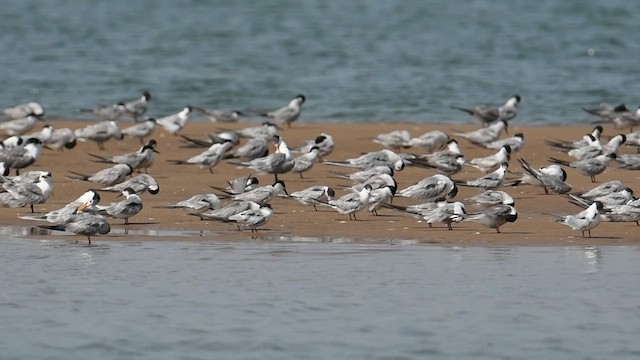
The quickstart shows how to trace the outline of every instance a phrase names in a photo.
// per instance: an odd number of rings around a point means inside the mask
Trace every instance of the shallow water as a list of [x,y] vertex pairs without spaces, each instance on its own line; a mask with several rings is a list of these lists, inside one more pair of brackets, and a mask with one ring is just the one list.
[[285,105],[295,94],[304,93],[308,98],[301,121],[362,122],[366,121],[473,122],[470,117],[449,107],[453,105],[498,104],[516,92],[524,97],[517,121],[536,124],[585,122],[587,115],[579,108],[604,102],[625,102],[632,108],[638,106],[636,73],[640,47],[634,36],[640,29],[636,16],[638,3],[621,0],[598,1],[556,0],[498,2],[482,0],[460,2],[446,0],[393,2],[381,0],[337,1],[154,1],[150,0],[101,2],[24,0],[5,2],[0,19],[0,40],[3,94],[0,105],[10,105],[32,100],[41,101],[52,115],[80,117],[76,109],[129,99],[148,89],[154,96],[149,116],[158,116],[176,112],[188,103],[213,108],[267,111]]
[[0,344],[3,359],[77,359],[98,358],[121,359],[296,359],[321,358],[378,359],[447,358],[467,359],[552,358],[632,359],[640,357],[640,346],[636,338],[640,331],[640,268],[640,247],[496,247],[490,248],[368,244],[337,244],[251,241],[243,242],[99,242],[91,247],[58,240],[3,238],[1,251]]

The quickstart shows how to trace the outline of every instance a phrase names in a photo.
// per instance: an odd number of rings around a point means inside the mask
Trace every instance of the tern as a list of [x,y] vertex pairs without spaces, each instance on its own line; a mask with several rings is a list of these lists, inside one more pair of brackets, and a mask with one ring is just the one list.
[[257,209],[249,209],[229,216],[227,221],[234,222],[238,225],[238,230],[242,230],[240,228],[251,229],[252,234],[254,232],[258,232],[257,227],[261,226],[265,224],[272,218],[273,212],[270,204],[263,204]]
[[104,216],[97,214],[90,213],[77,210],[77,212],[70,216],[68,216],[66,222],[56,225],[38,225],[41,228],[52,230],[72,232],[78,235],[82,235],[87,236],[88,244],[91,245],[91,236],[98,235],[104,235],[110,233],[110,225]]
[[102,121],[102,122],[84,127],[85,128],[76,129],[74,132],[75,137],[83,141],[89,140],[94,141],[97,143],[99,149],[104,150],[104,143],[112,138],[120,140],[123,138],[121,131],[115,121]]
[[4,131],[9,135],[21,135],[25,134],[33,129],[39,121],[44,121],[41,117],[33,115],[29,115],[25,117],[7,121],[0,124],[0,130]]
[[155,178],[148,174],[142,174],[128,180],[118,184],[108,187],[100,189],[101,191],[120,192],[127,188],[130,188],[134,190],[137,195],[145,191],[147,191],[153,195],[157,194],[160,190],[160,188]]
[[116,104],[106,105],[90,109],[88,108],[80,108],[79,111],[83,113],[90,113],[94,115],[102,120],[112,120],[114,121],[119,119],[126,113],[126,108],[124,103],[121,102]]
[[128,114],[136,121],[147,112],[148,106],[151,99],[151,95],[148,91],[144,91],[142,96],[140,98],[130,101],[124,103],[125,110],[127,114]]
[[524,183],[536,186],[542,186],[547,195],[551,191],[557,194],[566,194],[572,190],[572,186],[565,182],[567,178],[567,172],[556,164],[538,169],[533,168],[526,160],[521,158],[518,161],[522,167],[527,173],[522,176],[522,178],[511,183],[510,185],[515,186]]
[[297,200],[301,203],[305,205],[313,205],[315,211],[317,211],[316,204],[323,201],[327,202],[331,200],[335,197],[335,191],[331,188],[327,186],[321,185],[316,185],[309,187],[302,190],[290,193],[288,196]]
[[2,115],[10,119],[14,119],[23,118],[32,115],[39,116],[43,116],[45,113],[44,109],[42,105],[36,102],[30,102],[28,103],[22,104],[6,108],[2,110]]
[[208,149],[201,153],[197,155],[191,157],[185,160],[166,160],[169,162],[176,164],[192,164],[197,166],[202,169],[208,169],[211,174],[213,174],[213,167],[217,165],[224,157],[227,151],[233,147],[233,143],[229,141],[225,142],[211,145]]
[[278,180],[274,184],[262,186],[249,191],[233,195],[232,199],[235,201],[249,201],[261,204],[269,203],[273,197],[283,193],[286,195],[288,195],[284,181]]
[[394,170],[399,171],[403,169],[405,165],[404,160],[396,153],[388,149],[383,149],[383,150],[366,153],[356,158],[352,158],[342,161],[324,161],[325,164],[338,166],[353,167],[361,169],[367,169],[378,166],[385,165],[392,167]]
[[129,164],[116,164],[111,167],[99,171],[91,175],[88,175],[71,171],[72,176],[67,176],[67,178],[71,179],[94,182],[103,186],[111,186],[122,182],[126,180],[127,176],[132,175],[133,169]]
[[260,173],[274,174],[276,182],[278,179],[278,174],[283,174],[289,172],[294,167],[295,163],[290,151],[287,145],[281,137],[277,135],[273,135],[273,141],[276,147],[276,152],[265,157],[257,158],[247,162],[231,162],[235,164],[248,167],[257,171]]
[[516,94],[511,97],[501,106],[491,106],[481,105],[469,108],[465,107],[453,107],[451,108],[463,111],[475,117],[481,121],[483,125],[485,125],[503,120],[506,121],[513,119],[517,114],[517,108],[521,100],[521,96]]
[[136,152],[108,157],[101,156],[89,153],[89,155],[93,157],[95,162],[117,164],[126,164],[135,170],[143,168],[146,174],[148,168],[152,165],[154,160],[153,153],[159,153],[155,148],[157,143],[154,139],[150,140]]
[[156,125],[156,120],[153,118],[149,118],[141,122],[140,122],[132,126],[125,128],[121,130],[122,135],[125,135],[130,137],[139,139],[140,143],[143,144],[145,138],[149,136],[154,132]]
[[228,221],[231,216],[235,215],[247,210],[257,210],[261,208],[260,204],[250,201],[237,201],[219,209],[213,210],[208,210],[198,214],[193,214],[199,216],[203,220],[207,220]]
[[19,174],[19,170],[27,167],[34,163],[40,157],[42,146],[42,142],[36,138],[30,138],[21,146],[15,147],[9,150],[0,150],[0,161],[4,162],[5,166],[11,168],[16,169],[16,174]]
[[456,181],[456,184],[470,187],[474,187],[487,190],[492,190],[496,189],[501,186],[504,181],[508,167],[508,163],[504,162],[496,170],[483,176],[476,179],[464,181]]
[[189,115],[192,111],[192,108],[190,106],[186,106],[178,113],[155,119],[158,126],[162,126],[166,132],[175,135],[182,129],[186,126],[186,124],[189,119]]
[[453,181],[447,176],[441,174],[437,174],[426,178],[413,185],[399,191],[398,196],[406,197],[418,200],[426,201],[430,201],[447,196],[451,198],[455,197],[458,189]]
[[188,214],[197,215],[209,210],[217,210],[221,208],[221,202],[217,195],[211,193],[207,194],[197,194],[187,199],[177,202],[178,203],[162,206],[155,206],[155,208],[162,208],[181,209],[187,212]]
[[356,213],[366,208],[369,203],[369,200],[371,195],[372,189],[370,185],[366,185],[361,191],[347,194],[337,199],[329,200],[326,204],[342,214],[349,214],[349,220],[357,220]]
[[221,122],[238,122],[240,118],[243,114],[241,111],[229,111],[210,109],[205,109],[200,107],[192,106],[192,109],[206,116],[208,120],[214,123]]
[[94,190],[88,190],[75,200],[69,203],[63,207],[55,210],[50,211],[44,214],[23,216],[18,218],[35,221],[44,221],[58,225],[69,222],[69,217],[75,215],[77,211],[91,212],[95,212],[96,208],[94,207],[100,202],[100,195]]
[[2,186],[14,199],[24,203],[26,205],[30,205],[32,214],[35,211],[33,205],[45,203],[49,198],[52,192],[53,188],[51,173],[45,172],[39,176],[38,181],[34,183],[30,182],[22,182],[8,181],[3,183]]
[[480,146],[484,144],[490,143],[496,140],[500,137],[502,133],[507,131],[508,124],[505,120],[501,120],[487,126],[477,130],[468,132],[456,132],[455,135],[464,138],[473,144]]
[[591,230],[597,226],[598,226],[601,221],[601,213],[604,208],[603,203],[596,201],[586,209],[574,215],[568,215],[562,216],[550,214],[555,218],[556,222],[569,226],[574,230],[582,231],[582,236],[585,237],[585,232],[588,232],[589,237],[591,237]]
[[291,100],[287,106],[278,109],[274,111],[260,114],[261,116],[268,117],[272,119],[279,124],[286,124],[290,128],[292,123],[296,121],[299,117],[301,113],[301,108],[302,104],[306,101],[306,97],[301,94],[296,96]]
[[319,147],[315,146],[310,149],[310,151],[297,157],[293,158],[294,165],[291,170],[292,173],[298,173],[301,179],[304,178],[302,173],[310,170],[317,162],[320,156],[320,151]]
[[485,209],[479,213],[469,214],[465,217],[465,221],[470,221],[479,223],[487,227],[496,229],[496,233],[500,233],[500,227],[508,222],[516,222],[518,215],[517,210],[512,205],[496,204]]
[[605,171],[607,166],[610,161],[616,159],[617,155],[614,153],[609,154],[602,154],[597,156],[593,158],[570,162],[554,158],[548,159],[553,163],[568,166],[574,168],[579,172],[584,175],[590,177],[592,182],[595,183],[595,175],[601,174]]
[[107,215],[116,218],[124,219],[124,224],[129,224],[129,218],[139,213],[143,209],[143,204],[141,199],[132,188],[125,188],[121,194],[126,198],[119,202],[114,202],[105,206],[96,205],[97,213],[103,215]]

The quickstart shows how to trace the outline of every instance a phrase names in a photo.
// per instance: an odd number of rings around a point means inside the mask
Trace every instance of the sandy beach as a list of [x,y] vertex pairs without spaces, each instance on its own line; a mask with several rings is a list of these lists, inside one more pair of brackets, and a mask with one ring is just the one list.
[[[580,232],[555,222],[547,213],[560,214],[578,213],[581,209],[561,195],[546,195],[542,188],[526,186],[500,188],[513,196],[519,214],[516,223],[508,223],[501,227],[501,233],[473,222],[455,224],[450,232],[443,223],[430,228],[424,223],[392,209],[381,209],[377,217],[366,211],[358,213],[358,221],[353,221],[329,208],[321,207],[317,211],[292,199],[277,198],[272,201],[274,216],[257,234],[238,230],[234,224],[203,221],[180,210],[155,208],[188,198],[198,193],[217,192],[209,186],[226,186],[226,181],[253,172],[224,161],[213,168],[213,174],[192,165],[173,165],[166,160],[188,158],[203,150],[183,147],[182,139],[157,128],[153,136],[158,142],[155,164],[148,170],[159,182],[161,190],[157,195],[143,193],[144,209],[125,226],[122,219],[111,219],[112,233],[92,239],[97,242],[104,240],[175,240],[177,237],[141,235],[157,229],[194,235],[178,236],[179,240],[238,241],[254,237],[258,240],[279,241],[307,239],[311,241],[343,241],[409,242],[477,246],[498,245],[623,245],[640,243],[636,223],[603,223],[592,231],[592,238],[583,238]],[[62,152],[45,149],[37,162],[25,170],[48,170],[53,174],[54,194],[45,204],[35,206],[35,212],[44,212],[58,208],[71,201],[88,189],[101,187],[95,184],[66,178],[70,171],[90,174],[105,168],[105,164],[92,161],[88,153],[109,156],[135,151],[141,144],[133,139],[107,141],[105,150],[99,150],[95,142],[81,142],[73,149]],[[436,128],[452,135],[455,130],[469,131],[479,127],[475,124],[459,125],[406,123],[384,124],[344,124],[301,122],[279,132],[292,149],[323,132],[331,134],[336,142],[335,151],[325,160],[340,160],[355,157],[365,152],[382,149],[381,145],[370,141],[378,134],[406,128],[414,137]],[[570,160],[569,156],[559,153],[543,143],[546,138],[574,140],[591,131],[591,126],[548,126],[538,127],[520,126],[519,119],[510,125],[509,134],[524,133],[525,148],[511,156],[510,171],[522,171],[516,159],[524,158],[535,167],[547,166],[549,156]],[[349,169],[318,163],[301,179],[297,173],[280,175],[290,193],[316,184],[327,185],[336,189],[336,197],[348,193],[343,187],[352,185],[348,181],[331,177],[330,171],[348,172]],[[180,134],[204,139],[206,133],[213,133],[225,129],[238,129],[259,123],[243,122],[231,124],[218,124],[203,122],[190,122]],[[640,173],[617,168],[619,164],[612,162],[606,172],[596,177],[597,183],[617,179],[634,188]],[[422,168],[408,167],[394,175],[400,190],[436,172]],[[0,208],[0,217],[3,224],[13,226],[35,226],[34,222],[17,218],[30,212],[28,208]],[[597,186],[573,169],[567,168],[568,182],[576,192]],[[466,160],[491,154],[495,151],[479,148],[462,139],[458,139]],[[483,175],[481,171],[472,167],[466,168],[452,177],[457,180],[473,179]],[[80,128],[92,121],[52,121],[54,127]],[[473,188],[460,187],[456,201],[482,192]],[[273,183],[273,175],[254,173],[263,185]],[[118,200],[115,193],[102,192],[102,204]],[[420,201],[396,197],[393,204],[404,205],[416,204]],[[76,239],[74,235],[56,235],[37,235],[37,237]],[[619,133],[605,126],[603,137],[609,137]],[[637,149],[623,146],[618,153],[634,153]],[[421,153],[421,149],[408,149],[407,152]],[[121,127],[129,126],[130,122],[122,122]],[[223,199],[223,206],[230,202]],[[509,178],[518,177],[512,173]]]

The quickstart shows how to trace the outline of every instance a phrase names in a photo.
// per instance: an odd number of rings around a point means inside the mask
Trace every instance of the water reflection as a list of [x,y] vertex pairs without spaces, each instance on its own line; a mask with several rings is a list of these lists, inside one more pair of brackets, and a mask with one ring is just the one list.
[[589,274],[597,273],[601,270],[602,266],[603,257],[601,249],[591,246],[580,248],[567,248],[564,252],[568,260],[575,261],[579,264],[576,265],[583,267],[583,272]]

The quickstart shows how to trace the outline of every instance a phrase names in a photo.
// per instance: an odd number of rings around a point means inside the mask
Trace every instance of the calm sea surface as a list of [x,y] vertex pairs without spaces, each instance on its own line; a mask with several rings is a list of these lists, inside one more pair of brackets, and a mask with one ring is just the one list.
[[55,1],[20,0],[4,2],[0,14],[0,60],[2,91],[0,106],[35,100],[42,102],[50,114],[78,118],[77,108],[98,105],[138,97],[145,88],[155,95],[149,115],[158,116],[176,112],[188,103],[211,108],[269,110],[282,106],[298,92],[308,95],[301,121],[365,122],[369,121],[468,122],[473,120],[450,105],[498,104],[516,92],[524,98],[517,121],[536,124],[585,122],[586,114],[579,108],[604,102],[626,102],[631,109],[640,104],[638,79],[640,51],[638,14],[640,2],[624,0],[590,1],[569,0],[459,1],[397,1],[375,0],[343,1],[304,1],[284,0],[262,1],[91,1],[77,0]]
[[460,248],[416,245],[352,244],[250,241],[245,243],[161,242],[110,242],[97,239],[95,247],[58,240],[2,238],[0,257],[0,359],[420,359],[637,359],[640,355],[640,267],[640,247],[570,247]]

